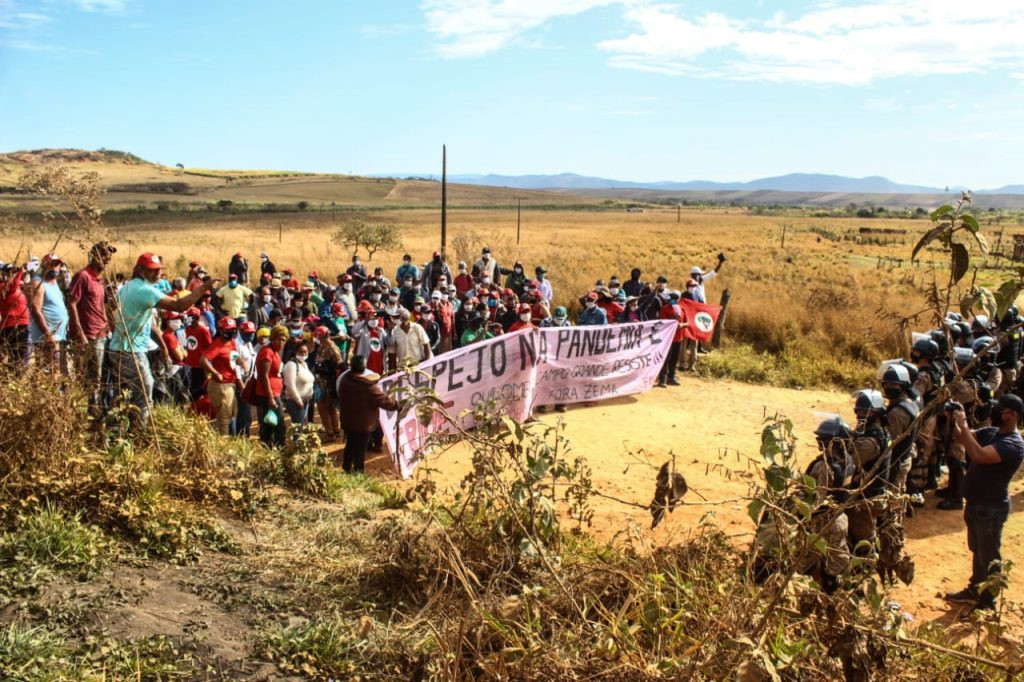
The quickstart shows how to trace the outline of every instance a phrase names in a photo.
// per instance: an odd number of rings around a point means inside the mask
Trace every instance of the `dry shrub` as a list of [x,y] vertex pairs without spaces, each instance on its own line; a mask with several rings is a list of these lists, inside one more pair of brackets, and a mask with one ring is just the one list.
[[16,369],[0,364],[0,483],[5,483],[40,472],[60,472],[70,465],[69,459],[84,450],[86,443],[86,399],[76,384],[61,379],[48,372],[33,367]]

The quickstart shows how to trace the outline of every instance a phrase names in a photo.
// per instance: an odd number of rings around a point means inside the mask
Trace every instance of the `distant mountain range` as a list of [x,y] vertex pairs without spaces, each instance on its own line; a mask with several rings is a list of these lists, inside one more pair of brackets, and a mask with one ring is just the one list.
[[[450,182],[457,183],[525,189],[646,189],[668,191],[764,191],[861,193],[874,194],[944,194],[961,189],[957,187],[946,188],[901,184],[880,176],[857,178],[829,174],[797,173],[757,179],[747,182],[719,182],[699,180],[680,182],[669,181],[647,182],[626,181],[567,173],[552,175],[526,175],[470,174],[449,176]],[[1024,194],[1024,185],[1010,185],[993,190],[976,190],[980,193],[1001,194]],[[440,178],[431,175],[421,177]]]

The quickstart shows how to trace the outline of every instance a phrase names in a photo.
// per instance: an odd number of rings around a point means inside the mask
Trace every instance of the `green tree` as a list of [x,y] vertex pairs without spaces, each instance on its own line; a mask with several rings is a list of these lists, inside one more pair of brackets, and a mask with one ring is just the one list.
[[344,248],[352,250],[352,256],[358,256],[360,248],[366,251],[368,261],[372,260],[373,255],[380,250],[398,250],[402,248],[401,229],[393,223],[370,223],[356,218],[345,222],[336,230],[331,239],[335,243]]

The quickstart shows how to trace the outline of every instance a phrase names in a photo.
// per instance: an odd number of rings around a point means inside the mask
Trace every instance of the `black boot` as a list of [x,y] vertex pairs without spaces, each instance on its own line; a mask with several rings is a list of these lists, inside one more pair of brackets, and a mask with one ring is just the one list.
[[946,498],[937,505],[937,509],[948,510],[959,510],[963,508],[963,492],[965,473],[963,463],[953,459],[950,459],[946,462],[949,469],[949,481],[948,492],[944,497]]

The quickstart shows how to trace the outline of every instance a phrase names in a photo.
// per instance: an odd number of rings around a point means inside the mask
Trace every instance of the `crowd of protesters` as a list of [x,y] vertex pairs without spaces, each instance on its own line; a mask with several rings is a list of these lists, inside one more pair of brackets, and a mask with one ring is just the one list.
[[[528,327],[572,326],[566,305],[556,305],[555,291],[541,264],[529,273],[521,261],[504,268],[486,247],[471,266],[459,261],[453,270],[438,251],[422,266],[406,253],[391,280],[380,266],[369,272],[358,256],[331,282],[314,269],[301,280],[291,267],[278,267],[265,252],[255,269],[240,252],[231,257],[224,280],[215,279],[205,265],[194,260],[180,277],[169,273],[159,255],[140,254],[129,277],[108,272],[117,248],[102,241],[91,248],[86,266],[74,273],[55,253],[23,264],[0,264],[0,360],[7,363],[33,363],[65,374],[76,373],[88,386],[93,411],[101,414],[124,390],[145,421],[153,403],[178,403],[210,417],[219,433],[249,437],[256,423],[260,440],[273,447],[284,444],[287,424],[310,424],[318,414],[323,440],[345,439],[344,469],[362,471],[367,449],[381,449],[382,433],[371,418],[378,407],[396,407],[375,383],[380,376],[435,355]],[[665,275],[648,284],[636,268],[624,282],[614,275],[580,297],[576,325],[602,325],[658,319],[676,321],[678,330],[658,378],[658,386],[678,385],[677,369],[693,370],[697,359],[697,343],[683,339],[687,320],[680,299],[705,300],[704,283],[715,276],[726,259],[723,254],[708,272],[694,266],[682,290],[671,289]]]

